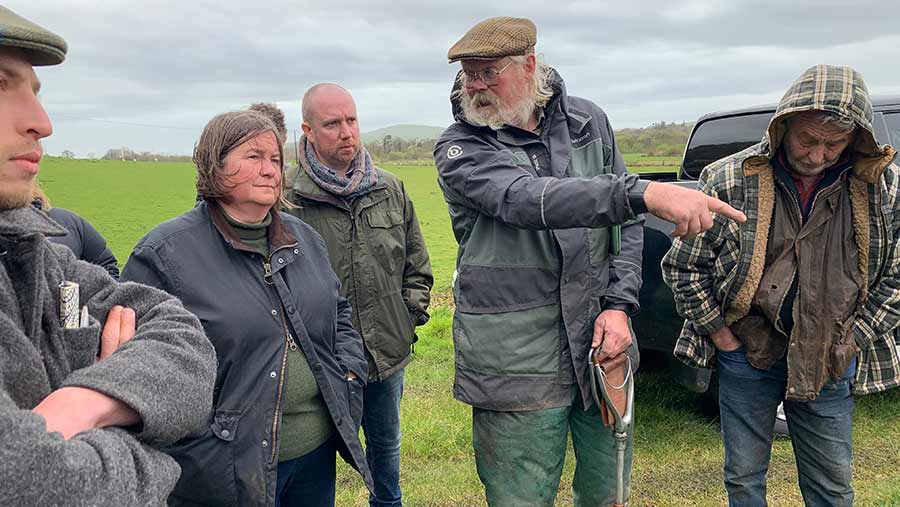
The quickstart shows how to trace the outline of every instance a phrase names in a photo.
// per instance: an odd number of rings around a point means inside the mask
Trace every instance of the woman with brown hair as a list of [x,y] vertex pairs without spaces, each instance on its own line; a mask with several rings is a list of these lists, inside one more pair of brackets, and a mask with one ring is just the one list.
[[170,505],[334,506],[336,451],[372,485],[358,436],[367,366],[361,339],[351,326],[349,304],[339,294],[339,283],[330,266],[324,242],[315,231],[300,220],[277,211],[282,201],[283,144],[272,121],[252,110],[219,114],[207,124],[195,148],[194,161],[198,172],[197,190],[204,200],[197,207],[153,229],[136,246],[123,272],[123,279],[157,286],[178,297],[201,321],[217,352],[219,363],[214,395],[214,413],[204,434],[177,443],[167,450],[182,466],[182,476],[170,499]]

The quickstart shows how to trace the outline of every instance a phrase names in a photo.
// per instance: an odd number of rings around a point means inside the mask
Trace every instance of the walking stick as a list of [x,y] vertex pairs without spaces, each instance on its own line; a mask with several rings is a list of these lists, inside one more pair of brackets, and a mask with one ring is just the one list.
[[[596,349],[591,349],[588,361],[591,378],[591,389],[594,400],[606,422],[608,414],[612,416],[612,424],[616,446],[617,455],[616,464],[616,500],[615,507],[627,507],[628,501],[625,490],[625,453],[627,445],[628,429],[633,419],[633,409],[634,387],[632,366],[630,357],[624,352],[619,355],[625,357],[625,365],[621,365],[623,361],[618,356],[599,364],[595,359]],[[614,363],[626,368],[622,385],[609,385],[607,377],[608,373],[607,368]]]

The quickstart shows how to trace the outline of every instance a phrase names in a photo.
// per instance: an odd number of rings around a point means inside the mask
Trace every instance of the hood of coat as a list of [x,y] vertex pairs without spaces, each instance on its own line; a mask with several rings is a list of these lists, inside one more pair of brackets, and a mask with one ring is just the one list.
[[818,65],[806,70],[790,87],[780,101],[775,114],[770,121],[763,143],[763,154],[770,158],[775,154],[782,143],[787,129],[786,122],[789,118],[801,112],[817,110],[830,112],[853,121],[857,126],[856,137],[849,149],[854,151],[856,160],[872,160],[873,164],[854,164],[854,174],[863,180],[871,183],[878,179],[895,152],[890,146],[879,146],[876,141],[872,124],[873,110],[867,87],[860,73],[850,67],[842,66]]

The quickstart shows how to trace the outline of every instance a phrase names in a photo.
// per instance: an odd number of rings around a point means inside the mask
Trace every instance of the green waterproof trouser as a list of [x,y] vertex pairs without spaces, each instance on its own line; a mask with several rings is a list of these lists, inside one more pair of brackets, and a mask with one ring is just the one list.
[[[586,413],[582,408],[580,392],[576,387],[571,406],[531,411],[493,411],[473,408],[473,444],[478,475],[485,488],[487,502],[490,507],[553,507],[558,489],[567,447],[567,434],[571,431],[576,460],[573,488],[574,506],[579,507],[605,507],[614,504],[616,491],[616,448],[612,429],[603,426],[598,408],[593,405]],[[633,425],[628,432],[628,443],[625,455],[626,493],[630,488],[630,476],[633,448]]]

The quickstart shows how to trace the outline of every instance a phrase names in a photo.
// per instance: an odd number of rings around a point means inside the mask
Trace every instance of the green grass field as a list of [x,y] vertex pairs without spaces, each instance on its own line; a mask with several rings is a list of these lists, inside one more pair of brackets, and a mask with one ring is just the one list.
[[[484,505],[482,490],[475,471],[471,447],[470,408],[452,399],[453,352],[450,332],[451,312],[446,306],[433,309],[431,323],[420,329],[415,358],[408,368],[403,403],[403,486],[406,506],[465,507]],[[648,372],[638,376],[632,507],[721,506],[726,505],[721,479],[722,448],[716,423],[699,414],[700,397],[676,386],[664,372]],[[55,205],[75,210],[93,223],[105,236],[122,265],[136,241],[158,223],[188,210],[194,203],[194,170],[187,164],[124,162],[100,162],[49,158],[42,164],[41,181]],[[900,389],[858,399],[854,435],[854,479],[857,492],[857,507],[900,506]],[[414,201],[432,259],[436,280],[436,292],[445,302],[455,259],[455,242],[432,166],[387,166],[389,170],[401,177]],[[775,442],[769,477],[769,499],[772,506],[802,506],[796,483],[796,472],[789,439]],[[337,506],[367,506],[365,488],[348,466],[339,465]],[[574,461],[570,451],[560,487],[558,505],[571,505],[571,483]],[[646,161],[672,170],[672,159]],[[628,155],[629,163],[641,158]]]

